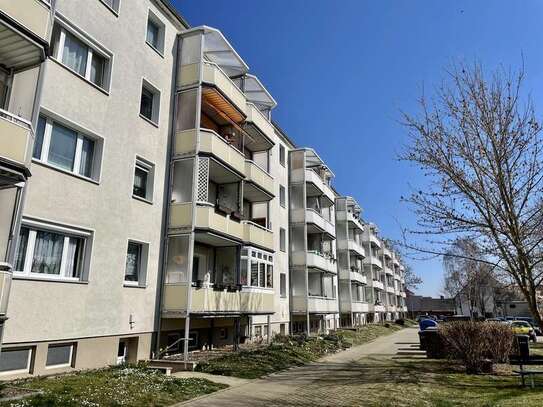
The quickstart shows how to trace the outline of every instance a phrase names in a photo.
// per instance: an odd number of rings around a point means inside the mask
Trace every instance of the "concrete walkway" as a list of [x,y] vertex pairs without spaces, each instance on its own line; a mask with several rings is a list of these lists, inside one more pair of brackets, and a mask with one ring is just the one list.
[[[362,395],[357,392],[355,386],[365,377],[372,374],[371,368],[359,361],[375,356],[390,358],[409,356],[409,358],[422,356],[415,346],[418,341],[417,328],[408,328],[390,335],[379,338],[372,342],[323,358],[317,362],[284,371],[259,379],[235,383],[233,387],[177,405],[200,407],[223,406],[233,407],[250,406],[343,406],[360,405]],[[219,381],[215,375],[205,375],[211,381]]]

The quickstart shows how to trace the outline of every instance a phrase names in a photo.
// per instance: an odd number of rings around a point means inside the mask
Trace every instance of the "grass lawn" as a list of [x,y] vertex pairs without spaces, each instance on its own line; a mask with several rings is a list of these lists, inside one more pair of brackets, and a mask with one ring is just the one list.
[[[543,405],[543,378],[536,379],[536,389],[523,388],[519,387],[519,379],[508,372],[494,375],[466,375],[461,366],[456,366],[447,361],[438,361],[425,359],[415,360],[406,360],[375,357],[363,359],[353,367],[357,374],[351,376],[349,391],[353,398],[353,405],[374,406],[430,406],[434,407],[459,406],[497,406],[504,407],[508,406],[539,407]],[[354,399],[364,400],[357,404]],[[325,386],[326,382],[319,385]]]
[[20,388],[41,389],[42,394],[19,400],[0,403],[0,407],[55,406],[69,407],[82,406],[92,407],[111,406],[166,406],[219,390],[228,386],[201,379],[183,379],[165,375],[156,371],[134,366],[128,366],[96,370],[47,378],[27,379],[9,383]]
[[367,325],[356,331],[338,331],[337,335],[324,336],[317,338],[311,337],[304,340],[296,337],[282,337],[267,346],[258,349],[228,354],[206,362],[199,363],[196,368],[197,371],[220,375],[252,379],[292,367],[299,366],[316,360],[325,355],[339,351],[351,346],[361,344],[372,340],[380,336],[394,332],[402,328],[397,325],[391,323],[389,327],[378,325]]

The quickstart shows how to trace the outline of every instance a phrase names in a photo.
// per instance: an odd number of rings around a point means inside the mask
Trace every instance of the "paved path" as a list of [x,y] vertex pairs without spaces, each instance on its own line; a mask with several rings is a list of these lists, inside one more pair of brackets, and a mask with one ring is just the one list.
[[[393,358],[409,356],[416,357],[419,352],[415,350],[415,345],[418,341],[417,328],[408,328],[390,335],[379,338],[373,342],[352,348],[346,351],[328,356],[314,363],[280,372],[261,379],[253,380],[238,384],[231,388],[206,396],[183,403],[178,405],[197,407],[215,407],[226,406],[230,407],[265,406],[340,406],[363,405],[363,395],[356,385],[368,380],[372,375],[372,367],[362,362],[374,356]],[[380,380],[375,380],[375,386],[381,385]],[[206,375],[211,380],[215,380],[213,375]],[[392,376],[395,372],[389,372]]]

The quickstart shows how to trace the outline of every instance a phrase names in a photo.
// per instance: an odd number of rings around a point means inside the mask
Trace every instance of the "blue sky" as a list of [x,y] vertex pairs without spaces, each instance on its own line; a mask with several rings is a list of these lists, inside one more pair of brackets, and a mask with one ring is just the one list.
[[[395,239],[401,239],[400,226],[412,226],[415,218],[399,197],[408,194],[411,186],[422,188],[426,181],[420,172],[406,163],[398,162],[396,156],[406,139],[405,131],[398,123],[400,110],[417,112],[416,100],[424,86],[426,94],[444,78],[443,70],[453,61],[472,61],[476,58],[489,70],[501,65],[519,67],[523,53],[527,76],[526,85],[537,105],[543,98],[541,74],[543,70],[543,0],[446,1],[426,0],[344,0],[340,1],[262,0],[171,0],[192,26],[205,24],[221,30],[279,103],[272,116],[299,145],[314,147],[337,175],[334,184],[341,193],[354,196],[363,206],[365,218],[378,224],[383,235]],[[422,260],[407,259],[425,282],[418,292],[428,295],[438,295],[442,284],[442,268],[440,259]]]

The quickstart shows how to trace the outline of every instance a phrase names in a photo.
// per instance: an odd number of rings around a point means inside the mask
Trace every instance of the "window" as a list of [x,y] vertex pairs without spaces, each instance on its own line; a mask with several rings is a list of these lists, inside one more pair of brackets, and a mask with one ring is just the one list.
[[285,166],[285,148],[283,145],[279,145],[279,161],[282,166]]
[[20,275],[53,279],[76,280],[84,279],[84,273],[90,249],[90,232],[73,231],[62,228],[56,231],[52,225],[50,230],[47,225],[30,226],[25,224],[21,227],[16,256],[16,274]]
[[49,345],[47,353],[46,363],[46,367],[51,368],[63,367],[72,365],[74,346],[74,344],[58,344],[53,345]]
[[286,279],[286,275],[285,273],[281,273],[280,276],[280,295],[282,298],[286,298],[287,296]]
[[286,194],[285,187],[281,185],[280,186],[280,204],[284,209],[286,206]]
[[97,139],[91,138],[81,133],[44,116],[40,116],[38,122],[33,154],[33,158],[65,171],[90,179],[97,180],[99,176],[99,158],[102,146],[102,141]]
[[162,56],[164,49],[165,26],[162,22],[156,15],[151,12],[150,11],[147,23],[146,38],[146,42],[156,51]]
[[116,14],[118,14],[119,10],[119,4],[120,0],[99,0],[104,4],[112,11]]
[[131,285],[144,286],[145,284],[148,250],[148,245],[143,243],[132,241],[128,241],[124,280],[126,284]]
[[154,170],[154,165],[140,158],[136,158],[136,162],[134,172],[133,190],[132,191],[133,197],[140,198],[152,203],[153,198]]
[[160,91],[154,87],[148,82],[144,80],[142,86],[141,98],[140,105],[140,116],[150,121],[156,125],[158,125],[159,115]]
[[14,348],[16,349],[3,348],[0,354],[0,374],[29,373],[31,364],[32,354],[32,348]]
[[[53,57],[64,66],[93,84],[103,89],[107,90],[109,86],[110,66],[111,57],[107,55],[104,51],[100,51],[73,33],[57,23],[54,28],[52,37]],[[110,0],[109,3],[115,3]],[[106,3],[109,2],[102,0]]]
[[242,284],[254,287],[269,288],[273,288],[273,256],[263,251],[250,247],[242,249],[240,269],[241,275],[240,280]]
[[286,231],[284,228],[280,228],[280,249],[282,252],[286,252]]

